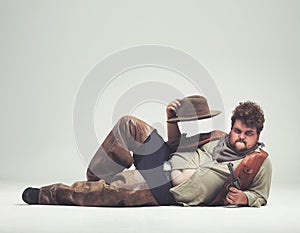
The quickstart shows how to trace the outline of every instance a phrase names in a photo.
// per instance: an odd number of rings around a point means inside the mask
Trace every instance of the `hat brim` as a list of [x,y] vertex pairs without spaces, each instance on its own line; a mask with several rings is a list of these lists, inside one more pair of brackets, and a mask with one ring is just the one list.
[[175,123],[183,121],[189,121],[200,120],[214,117],[215,116],[220,114],[221,112],[222,111],[212,110],[211,109],[210,114],[199,116],[186,117],[178,116],[171,118],[166,121],[169,123]]

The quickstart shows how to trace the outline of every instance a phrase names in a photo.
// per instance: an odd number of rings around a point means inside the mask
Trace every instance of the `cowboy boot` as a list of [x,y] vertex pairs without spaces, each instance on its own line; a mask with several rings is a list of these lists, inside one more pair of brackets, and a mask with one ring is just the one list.
[[106,184],[104,180],[94,181],[95,182],[83,181],[79,181],[69,186],[62,184],[55,184],[47,186],[41,188],[39,194],[38,204],[59,205],[69,205],[92,206],[154,206],[158,205],[142,175],[136,170],[130,170],[117,174],[110,185]]
[[88,167],[87,172],[87,181],[95,181],[103,179],[109,184],[114,176],[114,175],[122,171],[126,168],[130,168],[134,161],[130,151],[135,152],[143,143],[148,137],[154,129],[154,128],[145,122],[135,117],[131,116],[124,116],[116,123],[112,130],[105,139],[96,153],[92,159]]

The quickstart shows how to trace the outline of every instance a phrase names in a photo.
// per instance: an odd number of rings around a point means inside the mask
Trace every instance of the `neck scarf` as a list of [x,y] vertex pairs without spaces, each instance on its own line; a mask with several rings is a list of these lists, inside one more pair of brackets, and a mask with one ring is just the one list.
[[265,146],[263,145],[265,144],[258,142],[251,148],[246,150],[240,151],[236,151],[229,142],[229,135],[227,134],[221,137],[218,143],[215,147],[213,151],[213,159],[217,160],[219,162],[225,162],[237,160],[244,158],[246,155],[251,153],[255,151],[257,148]]

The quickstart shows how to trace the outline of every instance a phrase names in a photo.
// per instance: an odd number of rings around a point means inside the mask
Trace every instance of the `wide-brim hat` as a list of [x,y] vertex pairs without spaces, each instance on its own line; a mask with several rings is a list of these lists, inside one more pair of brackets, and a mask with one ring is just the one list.
[[181,121],[189,121],[205,119],[213,117],[221,113],[221,111],[215,110],[210,110],[206,98],[202,96],[198,95],[192,95],[194,96],[189,96],[179,100],[181,104],[179,108],[177,110],[177,115],[167,120],[167,122],[171,123],[175,123]]

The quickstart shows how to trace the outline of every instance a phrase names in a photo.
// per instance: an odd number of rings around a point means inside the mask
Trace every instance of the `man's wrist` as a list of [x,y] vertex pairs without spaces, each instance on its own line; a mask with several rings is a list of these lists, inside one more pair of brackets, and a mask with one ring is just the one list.
[[245,192],[242,192],[243,194],[242,202],[241,205],[248,206],[248,198]]

